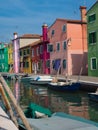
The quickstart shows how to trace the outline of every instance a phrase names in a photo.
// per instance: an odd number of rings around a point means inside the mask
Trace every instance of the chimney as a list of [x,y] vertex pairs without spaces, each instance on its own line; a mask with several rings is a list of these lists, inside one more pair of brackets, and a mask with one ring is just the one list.
[[48,28],[47,24],[44,24],[42,27],[42,31],[43,35],[42,33],[43,39],[43,41],[47,41],[48,37],[47,32]]
[[15,40],[18,36],[16,32],[14,32],[13,34],[14,36],[14,38]]
[[85,6],[80,6],[81,18],[82,23],[83,22],[87,22],[86,17],[86,11],[87,13],[86,8]]

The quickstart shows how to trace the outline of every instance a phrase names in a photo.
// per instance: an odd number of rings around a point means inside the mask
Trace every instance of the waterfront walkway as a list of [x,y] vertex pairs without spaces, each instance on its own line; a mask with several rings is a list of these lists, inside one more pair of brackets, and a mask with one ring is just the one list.
[[[76,82],[76,80],[80,82],[81,84],[88,85],[98,86],[98,77],[87,76],[83,76],[73,75],[74,76],[69,76],[70,81],[71,80],[75,80]],[[53,77],[57,77],[57,79],[62,80],[66,80],[66,77],[63,75],[55,76],[57,75],[52,75]],[[4,76],[10,76],[12,74],[11,73],[2,73],[1,71],[1,75]],[[20,76],[24,75],[24,73],[18,73],[20,74],[16,74],[16,75]],[[33,74],[27,74],[31,76],[31,75],[35,75]],[[12,75],[15,75],[14,73],[13,72]],[[37,75],[38,75],[38,74],[37,73]],[[39,73],[39,75],[40,75],[40,74]]]

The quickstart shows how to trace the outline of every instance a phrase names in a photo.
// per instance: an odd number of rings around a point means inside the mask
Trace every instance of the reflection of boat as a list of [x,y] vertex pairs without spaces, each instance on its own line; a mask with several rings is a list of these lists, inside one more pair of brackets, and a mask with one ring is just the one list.
[[92,121],[87,120],[79,117],[68,115],[70,114],[66,114],[61,112],[56,112],[58,113],[54,113],[51,117],[47,118],[34,119],[28,118],[28,122],[29,122],[32,129],[35,130],[98,130],[98,124]]
[[97,91],[94,93],[88,93],[88,95],[89,99],[94,101],[98,102],[98,88]]
[[48,88],[51,89],[61,91],[74,91],[79,90],[80,86],[80,83],[78,82],[52,82],[48,84]]
[[45,85],[52,81],[54,79],[50,76],[36,76],[36,78],[32,79],[30,83],[36,85]]
[[37,118],[46,117],[50,117],[51,115],[51,111],[47,108],[45,108],[41,106],[34,103],[30,103],[25,112],[26,117],[31,118]]

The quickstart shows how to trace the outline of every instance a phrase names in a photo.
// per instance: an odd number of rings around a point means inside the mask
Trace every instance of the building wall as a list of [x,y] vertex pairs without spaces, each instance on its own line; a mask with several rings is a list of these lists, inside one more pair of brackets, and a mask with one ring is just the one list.
[[68,73],[75,74],[79,74],[81,70],[83,71],[81,72],[83,75],[87,75],[88,70],[87,67],[87,63],[88,65],[87,60],[87,28],[86,24],[82,25],[84,24],[67,24],[67,34],[68,40],[70,37],[70,42],[68,44]]
[[[31,67],[32,69],[31,64],[31,51],[30,46],[28,46],[20,49],[21,53],[20,58],[20,70],[18,71],[25,73],[32,73],[32,71]],[[29,54],[28,52],[29,49]],[[24,53],[25,50],[25,55]]]
[[20,48],[28,45],[39,40],[39,38],[31,38],[33,39],[30,38],[26,39],[27,38],[21,39],[20,39],[19,43],[20,41]]
[[[88,21],[87,25],[87,29],[88,33],[87,32],[88,36],[88,75],[91,76],[98,76],[98,0],[95,5],[89,10],[87,14],[87,19],[90,15],[95,13],[96,15],[96,20],[92,22],[89,23]],[[96,32],[96,36],[97,40],[96,43],[91,45],[89,42],[89,33],[91,32]],[[97,60],[96,69],[94,70],[92,70],[91,63],[91,58],[93,58],[94,56]]]
[[[50,44],[54,45],[53,46],[53,52],[50,52],[50,56],[51,62],[50,66],[51,70],[50,69],[51,72],[49,73],[53,74],[57,74],[57,70],[54,70],[52,65],[52,61],[57,59],[61,59],[61,60],[65,58],[66,58],[66,52],[63,48],[63,43],[65,39],[66,41],[67,37],[67,33],[66,32],[62,32],[62,26],[67,23],[65,21],[61,21],[57,20],[59,21],[55,21],[55,23],[50,27],[48,32],[48,36],[50,39]],[[60,49],[58,52],[56,49],[56,45],[59,41],[60,45]],[[51,34],[52,30],[55,30],[54,35]],[[65,70],[60,70],[62,71],[61,74],[64,74],[65,72]]]
[[[53,44],[54,48],[53,52],[50,53],[51,65],[51,74],[57,74],[58,72],[53,69],[52,64],[52,60],[59,59],[61,59],[61,68],[59,73],[65,75],[68,73],[68,75],[73,75],[77,74],[77,76],[80,72],[81,66],[83,69],[82,74],[87,74],[87,69],[86,67],[87,63],[87,45],[86,28],[86,24],[82,29],[82,24],[80,23],[67,23],[67,21],[65,20],[56,20],[56,21],[49,29],[48,34],[50,38],[50,44]],[[66,59],[66,65],[67,63],[66,69],[63,69],[62,63],[63,59]],[[60,51],[57,51],[56,49],[56,45],[59,41],[60,45]],[[67,43],[67,47],[65,51],[63,47],[63,42],[66,41]],[[64,32],[62,32],[62,29],[63,25],[66,25],[66,31]],[[51,33],[54,28],[55,32],[53,36],[52,37]],[[82,33],[86,33],[85,34],[85,37],[83,37]],[[86,61],[83,61],[85,59]],[[86,63],[84,64],[83,62],[84,62]],[[83,60],[81,60],[82,58]],[[84,32],[83,31],[84,29]]]
[[13,45],[14,44],[10,43],[8,45],[8,60],[9,68],[9,72],[13,72],[13,62],[14,64],[13,57]]
[[8,72],[8,48],[6,44],[4,43],[0,43],[0,72]]

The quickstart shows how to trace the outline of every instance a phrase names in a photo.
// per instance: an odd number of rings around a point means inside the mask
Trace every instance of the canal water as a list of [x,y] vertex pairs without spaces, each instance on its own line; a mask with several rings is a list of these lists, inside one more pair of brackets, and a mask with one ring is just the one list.
[[56,112],[64,112],[73,115],[85,118],[93,121],[98,122],[98,103],[96,102],[90,101],[88,98],[88,92],[81,91],[73,92],[56,92],[47,88],[47,86],[35,86],[31,84],[28,82],[23,82],[11,80],[7,80],[7,83],[11,89],[13,93],[20,105],[23,110],[25,110],[28,105],[32,102],[42,106],[50,109],[53,113]]

